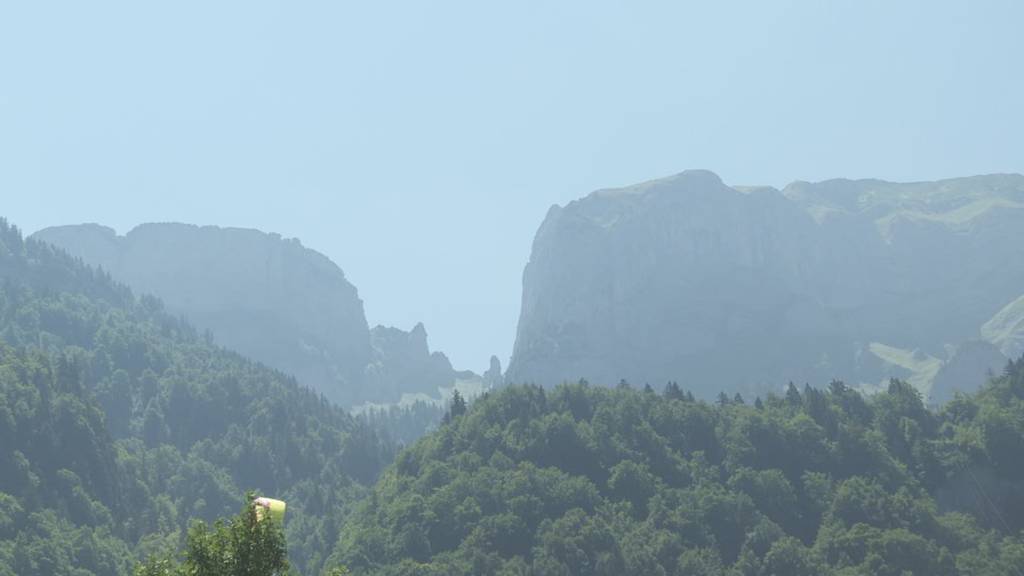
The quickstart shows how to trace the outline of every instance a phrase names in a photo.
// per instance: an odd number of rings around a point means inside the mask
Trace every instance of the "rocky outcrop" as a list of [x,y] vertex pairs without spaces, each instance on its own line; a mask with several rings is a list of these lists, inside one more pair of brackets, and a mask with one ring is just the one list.
[[932,404],[942,404],[952,399],[956,393],[970,393],[976,391],[989,377],[1001,374],[1008,364],[1008,358],[997,348],[987,341],[971,340],[957,347],[953,355],[945,362],[935,378],[930,389],[929,400]]
[[489,362],[489,368],[482,376],[483,383],[488,388],[495,388],[503,384],[503,379],[502,369],[500,361],[496,356],[492,355]]
[[537,234],[523,278],[522,308],[508,381],[548,384],[583,378],[604,384],[625,380],[660,386],[671,379],[708,397],[722,389],[750,393],[773,390],[789,381],[824,384],[835,377],[853,383],[875,384],[904,368],[875,352],[914,350],[918,358],[938,358],[939,366],[909,358],[931,370],[926,389],[947,357],[946,349],[977,338],[980,327],[1019,293],[1024,283],[1024,176],[1000,175],[911,184],[896,184],[872,180],[792,184],[784,189],[729,187],[709,171],[689,171],[675,176],[621,189],[597,191],[564,207],[552,207]]
[[429,352],[426,330],[420,322],[409,333],[392,327],[377,326],[371,332],[371,341],[375,354],[374,363],[367,367],[367,380],[378,392],[378,396],[397,400],[405,393],[412,394],[419,393],[436,394],[440,388],[453,385],[455,378],[455,372],[447,357],[441,352]]
[[396,401],[404,391],[437,390],[438,385],[451,385],[456,375],[443,355],[431,355],[426,348],[426,333],[420,324],[410,334],[394,329],[369,330],[360,296],[339,267],[319,252],[303,247],[299,241],[254,230],[178,224],[144,224],[119,237],[112,229],[96,225],[67,226],[44,229],[33,236],[56,245],[90,264],[98,265],[137,292],[154,294],[162,299],[169,310],[183,315],[198,328],[210,331],[218,343],[294,376],[301,382],[321,391],[330,399],[344,405]]

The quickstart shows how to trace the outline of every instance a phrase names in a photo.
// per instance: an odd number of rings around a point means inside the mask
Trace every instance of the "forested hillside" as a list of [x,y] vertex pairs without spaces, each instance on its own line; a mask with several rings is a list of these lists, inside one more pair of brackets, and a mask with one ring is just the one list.
[[1020,575],[1024,558],[1024,358],[972,397],[958,396],[937,413],[927,410],[914,387],[895,380],[882,392],[869,398],[836,381],[825,389],[790,387],[785,395],[750,400],[722,395],[716,404],[701,402],[672,383],[664,390],[596,387],[583,383],[555,387],[516,386],[482,397],[467,413],[454,409],[449,423],[401,454],[342,532],[334,557],[361,575],[572,575],[887,576]]
[[361,575],[669,575],[788,576],[1019,575],[1024,554],[1024,358],[972,396],[957,395],[938,412],[928,410],[914,386],[897,380],[872,397],[839,383],[753,399],[723,395],[712,405],[671,384],[663,390],[592,386],[584,382],[555,387],[515,386],[485,395],[470,408],[455,401],[440,428],[401,453],[382,475],[395,450],[371,431],[381,423],[361,424],[291,378],[218,347],[150,297],[138,298],[109,277],[0,223],[0,575],[127,575],[139,558],[181,547],[190,520],[232,515],[248,488],[289,501],[286,529],[290,563],[303,574],[318,574],[324,566],[344,564]]
[[404,394],[422,393],[436,398],[440,387],[451,387],[460,376],[443,353],[429,350],[426,328],[419,323],[410,331],[368,325],[361,298],[340,267],[323,254],[302,245],[298,240],[256,230],[170,223],[141,224],[120,237],[110,228],[92,224],[47,228],[34,233],[32,238],[51,243],[88,264],[101,268],[138,293],[159,296],[171,313],[184,315],[192,325],[211,332],[215,342],[296,377],[301,383],[321,392],[330,400],[347,408],[368,403],[398,403]]
[[341,410],[287,376],[218,347],[181,320],[164,312],[158,299],[137,297],[104,275],[44,243],[23,239],[19,231],[0,219],[0,575],[128,574],[136,557],[181,545],[184,529],[193,518],[211,519],[236,512],[247,488],[289,501],[288,542],[292,564],[304,573],[318,573],[349,507],[392,457],[392,448]]

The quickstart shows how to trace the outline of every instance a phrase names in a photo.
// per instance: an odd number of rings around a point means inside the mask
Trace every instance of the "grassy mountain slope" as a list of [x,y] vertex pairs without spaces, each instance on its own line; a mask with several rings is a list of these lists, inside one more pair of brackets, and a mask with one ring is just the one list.
[[1005,306],[981,327],[980,331],[983,338],[1000,348],[1003,353],[1009,356],[1014,356],[1024,352],[1024,295],[1021,296]]

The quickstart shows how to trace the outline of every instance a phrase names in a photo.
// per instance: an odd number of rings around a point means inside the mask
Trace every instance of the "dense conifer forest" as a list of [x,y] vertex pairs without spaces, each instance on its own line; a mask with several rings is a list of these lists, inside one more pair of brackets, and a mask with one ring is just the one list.
[[[469,406],[457,397],[437,429],[399,452],[395,442],[409,443],[433,410],[352,417],[289,377],[216,346],[150,296],[137,296],[108,277],[0,221],[0,572],[2,576],[168,574],[200,565],[202,549],[238,560],[237,543],[250,532],[270,550],[265,573],[388,575],[883,575],[1020,575],[1024,564],[1024,359],[1011,363],[976,395],[956,397],[937,411],[928,409],[913,386],[894,379],[885,391],[869,397],[837,381],[823,387],[790,385],[787,392],[762,398],[721,395],[715,404],[701,401],[674,382],[659,390],[622,383],[612,389],[582,382],[547,388],[519,384],[487,393]],[[240,520],[247,489],[289,501],[283,541]]]
[[192,519],[210,520],[237,512],[247,488],[288,500],[292,516],[286,528],[291,564],[303,573],[318,573],[337,537],[346,512],[393,456],[393,448],[373,431],[288,377],[214,345],[182,320],[165,314],[158,299],[136,296],[104,275],[39,242],[25,240],[17,229],[0,221],[0,575],[100,575],[129,574],[135,561],[147,555],[180,547]]
[[974,397],[959,396],[937,413],[926,409],[917,390],[895,379],[884,392],[868,398],[836,381],[824,389],[790,386],[786,394],[751,401],[722,395],[715,405],[696,400],[673,382],[664,389],[605,388],[578,383],[550,389],[518,385],[486,397],[399,456],[343,530],[334,557],[359,575],[586,575],[789,576],[1018,575],[1024,565],[1024,360],[1013,363]]

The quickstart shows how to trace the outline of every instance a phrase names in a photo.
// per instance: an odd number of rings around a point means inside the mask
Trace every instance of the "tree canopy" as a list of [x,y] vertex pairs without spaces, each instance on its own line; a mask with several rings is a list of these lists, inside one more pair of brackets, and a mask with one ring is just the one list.
[[884,392],[868,398],[837,381],[825,389],[790,386],[784,394],[749,402],[724,396],[713,404],[698,401],[671,382],[662,395],[621,386],[612,389],[580,382],[548,389],[517,385],[479,399],[470,409],[400,454],[344,529],[333,556],[359,575],[557,574],[562,575],[893,575],[1012,575],[1024,564],[1024,360],[1018,361],[973,397],[959,396],[939,412],[928,411],[914,387],[895,379]]
[[[137,296],[102,273],[0,222],[0,576],[130,575],[141,558],[152,559],[138,569],[148,576],[181,570],[212,575],[211,560],[228,574],[318,573],[343,564],[360,575],[826,575],[1017,575],[1024,562],[1024,361],[1018,359],[974,396],[956,396],[939,411],[928,410],[914,387],[895,379],[884,392],[868,397],[837,381],[824,388],[792,386],[763,398],[722,395],[707,404],[673,381],[661,393],[647,386],[596,387],[583,382],[550,389],[514,385],[468,404],[455,396],[443,417],[434,409],[356,420],[287,376],[220,348],[149,296]],[[289,517],[282,534],[253,527],[243,494],[248,488],[289,501]],[[378,432],[390,418],[399,423],[403,441],[435,417],[444,423],[400,454]]]
[[182,554],[184,562],[178,562],[174,555],[169,553],[154,555],[138,566],[134,572],[134,576],[281,576],[290,572],[284,535],[282,528],[272,516],[260,517],[255,507],[248,503],[255,497],[249,492],[240,514],[228,519],[218,519],[211,526],[202,521],[196,521],[189,530],[185,549]]
[[302,571],[318,572],[347,512],[393,456],[393,447],[372,430],[287,376],[218,347],[179,318],[168,315],[157,298],[136,296],[104,274],[43,243],[23,239],[19,231],[0,219],[0,471],[0,574],[43,575],[129,574],[134,560],[158,550],[180,548],[192,519],[212,520],[236,511],[246,488],[286,498],[295,514],[285,530],[293,564]]

